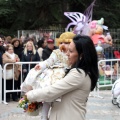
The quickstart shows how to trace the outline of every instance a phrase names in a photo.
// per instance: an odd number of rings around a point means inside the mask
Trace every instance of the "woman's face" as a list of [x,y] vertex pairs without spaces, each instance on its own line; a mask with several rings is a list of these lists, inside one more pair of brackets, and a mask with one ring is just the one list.
[[8,49],[8,53],[12,54],[13,53],[14,53],[13,47],[9,47]]
[[67,53],[69,64],[69,65],[73,65],[77,62],[78,58],[78,53],[75,46],[74,42],[71,42],[69,45],[69,47]]
[[14,47],[18,47],[19,45],[19,41],[15,41],[17,42],[14,42]]
[[30,44],[27,44],[27,49],[28,51],[32,51],[33,49],[33,48],[32,44],[28,43]]

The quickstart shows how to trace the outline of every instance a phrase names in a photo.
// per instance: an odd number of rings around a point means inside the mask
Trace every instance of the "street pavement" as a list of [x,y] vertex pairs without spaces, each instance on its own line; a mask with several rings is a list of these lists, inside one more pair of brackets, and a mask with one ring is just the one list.
[[[111,91],[109,90],[101,90],[99,95],[104,98],[102,98],[98,97],[96,93],[92,92],[89,97],[88,99],[87,108],[86,120],[120,120],[120,109],[117,105],[113,105],[111,101],[112,95],[111,96]],[[18,103],[17,102],[13,102],[11,101],[8,105],[2,104],[0,104],[0,120],[40,120],[40,115],[38,116],[29,116],[24,113],[22,109],[17,107]]]

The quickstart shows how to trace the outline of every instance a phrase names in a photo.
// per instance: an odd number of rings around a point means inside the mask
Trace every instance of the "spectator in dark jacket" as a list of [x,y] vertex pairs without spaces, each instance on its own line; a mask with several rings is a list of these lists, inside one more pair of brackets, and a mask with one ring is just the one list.
[[51,38],[47,40],[47,46],[44,50],[43,48],[42,57],[43,61],[44,60],[48,59],[53,50],[57,49],[57,48],[54,44],[54,39],[51,39]]
[[3,45],[4,43],[4,41],[1,37],[0,39],[0,64],[2,67],[2,56],[5,51],[5,49]]
[[[5,52],[5,47],[3,46],[4,44],[4,36],[2,35],[0,35],[0,63],[1,67],[3,67],[3,63],[2,56]],[[4,79],[2,77],[2,101],[4,97],[4,87],[3,89],[4,85]]]
[[[22,60],[20,61],[25,62],[31,62],[40,61],[40,58],[38,52],[37,52],[33,43],[34,42],[28,41],[26,44],[26,45],[23,52],[22,53]],[[24,78],[24,80],[29,70],[29,65],[27,64],[23,64],[23,65],[22,69],[23,67]],[[35,65],[36,64],[31,64],[30,67],[30,69],[34,67]]]

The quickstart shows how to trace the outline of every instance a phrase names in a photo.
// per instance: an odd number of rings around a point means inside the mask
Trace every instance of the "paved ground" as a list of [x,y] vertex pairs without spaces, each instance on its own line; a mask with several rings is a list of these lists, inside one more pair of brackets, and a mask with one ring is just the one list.
[[[103,98],[103,99],[96,97],[90,96],[88,100],[87,108],[87,112],[86,119],[89,120],[120,120],[120,108],[118,108],[118,106],[112,104],[111,101],[111,93],[110,89],[109,91],[103,90],[105,91],[100,91],[100,96],[104,97]],[[23,112],[23,110],[19,108],[17,108],[17,104],[19,103],[14,102],[10,102],[8,105],[0,104],[0,120],[40,120],[40,116],[33,117],[29,116],[25,116],[27,115]],[[93,93],[92,94],[93,96]]]

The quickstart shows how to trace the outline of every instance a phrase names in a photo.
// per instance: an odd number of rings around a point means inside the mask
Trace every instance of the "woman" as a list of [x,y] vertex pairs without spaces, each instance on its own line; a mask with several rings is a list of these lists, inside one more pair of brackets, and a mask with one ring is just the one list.
[[[21,62],[23,48],[21,44],[19,39],[17,38],[13,38],[12,40],[12,44],[14,49],[14,53],[17,54]],[[21,75],[20,75],[18,80],[17,83],[17,89],[20,89],[21,81]],[[21,94],[20,96],[21,92],[18,92],[18,98],[20,98]]]
[[[33,43],[34,42],[28,41],[26,44],[26,45],[23,52],[22,53],[22,60],[20,61],[25,62],[31,62],[40,61],[40,58],[38,52],[37,52]],[[23,68],[24,78],[25,79],[27,74],[29,70],[29,65],[25,64],[23,64]],[[30,64],[30,69],[34,67],[36,65],[34,64]]]
[[78,36],[74,37],[73,42],[70,43],[68,52],[67,53],[69,61],[69,66],[70,64],[71,68],[63,79],[58,81],[50,86],[40,89],[32,90],[26,93],[28,100],[33,101],[37,101],[42,102],[40,101],[50,102],[59,97],[62,96],[61,102],[54,102],[52,105],[50,116],[50,120],[85,120],[86,108],[86,104],[90,91],[92,91],[95,87],[97,82],[98,76],[97,58],[97,54],[93,43],[91,39],[87,36],[83,36],[77,35]]
[[13,38],[12,41],[12,46],[13,44],[15,54],[17,54],[19,56],[20,60],[21,60],[23,48],[21,44],[19,39],[17,38]]
[[[19,62],[20,60],[18,56],[18,55],[15,54],[13,48],[14,47],[10,44],[9,43],[6,47],[6,51],[3,55],[2,57],[4,66],[6,63],[11,63]],[[20,74],[21,68],[21,66],[17,64],[15,64],[14,67],[14,89],[17,89],[17,82]],[[6,77],[6,90],[12,90],[13,88],[13,78],[7,78],[7,74]],[[16,92],[12,92],[12,97],[13,101],[18,101],[17,94]],[[9,65],[7,65],[6,69],[6,74],[8,69],[9,71],[10,69],[13,70],[13,65],[11,64]],[[10,93],[8,93],[6,94],[7,100],[5,101],[9,102],[10,100]]]

